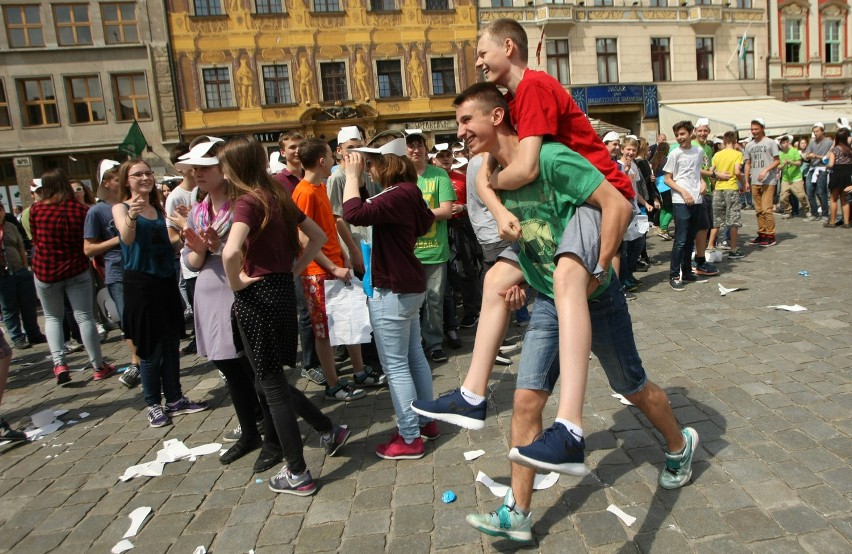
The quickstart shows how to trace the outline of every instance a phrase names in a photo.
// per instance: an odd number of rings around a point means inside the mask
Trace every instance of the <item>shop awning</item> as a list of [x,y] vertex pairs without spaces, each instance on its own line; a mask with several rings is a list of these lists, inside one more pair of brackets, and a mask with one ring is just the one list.
[[684,101],[660,102],[659,107],[660,130],[667,134],[678,121],[687,120],[694,122],[699,118],[709,118],[712,135],[720,135],[729,130],[737,131],[740,138],[750,136],[750,122],[756,118],[763,118],[766,123],[766,135],[773,137],[784,134],[801,135],[810,135],[814,122],[822,122],[827,132],[835,132],[837,117],[850,117],[850,113],[842,108],[836,110],[816,108],[795,103],[784,102],[768,96],[760,97],[709,99],[698,101]]
[[594,118],[588,118],[594,130],[598,136],[602,137],[612,130],[623,136],[630,133],[630,129],[625,128]]

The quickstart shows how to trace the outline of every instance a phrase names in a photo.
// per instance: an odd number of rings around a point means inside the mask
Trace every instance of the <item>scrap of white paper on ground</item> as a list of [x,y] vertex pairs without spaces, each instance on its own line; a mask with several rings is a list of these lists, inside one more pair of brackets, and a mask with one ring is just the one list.
[[798,312],[807,311],[807,308],[797,304],[793,305],[776,305],[768,306],[766,307],[771,308],[793,312]]
[[183,442],[178,439],[171,439],[163,443],[164,448],[159,450],[155,460],[132,466],[126,469],[123,475],[118,478],[122,481],[127,481],[135,477],[144,476],[161,476],[165,464],[177,461],[183,459],[188,459],[193,462],[197,456],[212,454],[218,452],[223,446],[219,443],[210,443],[189,449]]
[[464,457],[467,461],[471,461],[476,459],[480,457],[485,454],[485,450],[476,450],[472,451],[469,451],[464,453]]
[[608,512],[612,513],[624,522],[628,527],[632,525],[636,520],[636,518],[627,514],[615,505],[610,504],[607,509]]
[[[509,486],[500,484],[496,482],[483,472],[479,471],[475,480],[487,486],[496,497],[504,497],[510,488]],[[533,490],[542,490],[550,488],[559,480],[560,474],[555,472],[546,475],[536,474],[534,479]]]
[[634,404],[628,400],[622,395],[617,393],[613,393],[611,396],[614,398],[618,399],[621,404],[629,406],[633,406]]
[[206,548],[202,545],[200,546],[198,546],[193,552],[193,554],[207,554],[207,552]]
[[729,293],[740,290],[740,288],[739,287],[729,288],[724,287],[722,284],[718,284],[718,288],[721,296],[725,296]]
[[152,508],[145,506],[147,507],[139,507],[133,510],[128,516],[131,521],[131,525],[123,537],[125,539],[135,536],[147,518],[152,513]]
[[84,419],[90,416],[91,414],[87,412],[80,412],[79,414],[79,418],[82,419]]
[[111,554],[120,554],[124,552],[134,548],[134,546],[128,539],[123,539],[116,544],[111,550]]

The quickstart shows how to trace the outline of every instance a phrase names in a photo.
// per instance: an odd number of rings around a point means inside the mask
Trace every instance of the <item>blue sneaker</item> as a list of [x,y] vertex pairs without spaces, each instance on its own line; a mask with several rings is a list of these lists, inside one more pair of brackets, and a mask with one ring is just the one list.
[[533,442],[528,446],[510,449],[508,457],[511,461],[532,468],[574,476],[585,476],[590,472],[584,463],[585,440],[581,437],[577,437],[563,425],[555,422],[551,427],[547,429]]
[[317,489],[317,485],[312,479],[310,471],[306,469],[302,474],[295,474],[291,473],[286,464],[279,473],[269,479],[269,487],[273,492],[291,494],[299,496],[309,496],[315,493]]
[[456,389],[445,393],[434,400],[416,400],[411,403],[412,410],[422,416],[450,423],[470,430],[482,430],[485,425],[487,402],[483,401],[479,405],[473,406],[462,396],[460,389]]
[[494,512],[487,514],[470,514],[466,516],[466,522],[481,532],[491,536],[500,537],[521,542],[529,542],[533,540],[531,529],[531,513],[525,516],[514,510],[515,504],[511,488],[506,494],[503,505]]
[[662,472],[659,479],[660,486],[665,489],[676,489],[681,487],[689,481],[692,475],[691,462],[699,441],[698,433],[690,427],[686,427],[681,431],[687,443],[682,453],[678,454],[665,453],[666,457],[666,467]]

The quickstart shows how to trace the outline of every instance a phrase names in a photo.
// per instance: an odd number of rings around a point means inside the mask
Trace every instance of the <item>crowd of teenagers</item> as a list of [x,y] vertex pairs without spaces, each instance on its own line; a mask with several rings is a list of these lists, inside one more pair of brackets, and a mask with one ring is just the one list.
[[[679,291],[697,275],[717,274],[706,253],[725,245],[736,259],[741,202],[753,202],[760,230],[755,245],[775,245],[774,208],[835,224],[837,202],[849,227],[850,132],[842,124],[833,143],[816,123],[813,137],[800,156],[791,138],[766,139],[763,120],[752,121],[752,137],[743,150],[735,133],[727,133],[716,149],[707,119],[674,125],[675,145],[610,134],[600,139],[583,113],[553,76],[527,68],[528,37],[517,21],[501,19],[486,24],[477,43],[476,66],[486,78],[454,99],[459,143],[429,145],[420,130],[380,133],[368,144],[358,126],[341,127],[334,149],[322,140],[285,131],[272,157],[256,139],[203,137],[174,148],[171,161],[183,178],[178,185],[161,189],[145,160],[103,161],[98,169],[97,203],[60,170],[50,170],[32,186],[37,202],[23,216],[35,250],[29,275],[25,240],[12,222],[4,224],[5,283],[0,292],[7,329],[16,348],[45,340],[24,298],[39,295],[57,384],[69,384],[64,323],[71,313],[97,380],[109,378],[117,369],[102,359],[94,295],[101,281],[112,298],[131,363],[119,379],[127,388],[141,383],[148,421],[153,428],[171,424],[173,416],[206,410],[207,404],[184,397],[179,376],[180,344],[188,314],[195,323],[191,350],[209,359],[224,376],[240,426],[223,436],[234,444],[219,458],[225,465],[259,449],[254,472],[285,464],[268,484],[276,492],[310,496],[318,489],[306,463],[298,416],[317,432],[326,455],[335,456],[353,433],[346,425],[333,423],[291,380],[289,370],[300,366],[300,376],[323,387],[326,401],[359,401],[370,387],[389,387],[397,429],[374,453],[385,459],[420,459],[427,453],[424,442],[440,437],[438,422],[482,430],[487,416],[487,385],[495,363],[507,363],[505,337],[511,317],[526,327],[518,365],[510,441],[511,487],[495,512],[468,515],[467,522],[484,533],[526,542],[532,539],[532,489],[535,470],[586,475],[583,407],[591,353],[597,357],[612,389],[634,404],[664,439],[660,487],[673,490],[689,483],[699,434],[677,422],[665,392],[648,378],[637,348],[627,302],[641,282],[635,275],[653,264],[644,247],[650,225],[657,224],[661,238],[673,241],[669,285]],[[357,278],[370,283],[363,288],[374,340],[366,344],[332,345],[325,284]],[[444,347],[461,348],[458,327],[477,328],[470,365],[460,388],[434,395],[431,364],[448,360]],[[545,427],[542,410],[561,376],[556,419]],[[0,340],[0,395],[8,372],[11,348]],[[338,375],[336,362],[348,356],[354,369],[351,380]],[[23,439],[3,421],[1,438]],[[525,310],[534,291],[534,310]]]

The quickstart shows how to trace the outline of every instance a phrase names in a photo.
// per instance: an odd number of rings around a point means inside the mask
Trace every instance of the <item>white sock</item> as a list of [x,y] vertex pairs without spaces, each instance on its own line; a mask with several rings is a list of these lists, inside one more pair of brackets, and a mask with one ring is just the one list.
[[485,397],[476,394],[469,390],[464,387],[460,387],[460,391],[463,397],[470,405],[475,406],[480,404],[485,401]]
[[583,438],[584,434],[583,429],[565,419],[560,418],[556,418],[556,422],[564,426],[567,430],[575,435],[579,438]]

